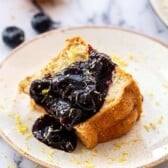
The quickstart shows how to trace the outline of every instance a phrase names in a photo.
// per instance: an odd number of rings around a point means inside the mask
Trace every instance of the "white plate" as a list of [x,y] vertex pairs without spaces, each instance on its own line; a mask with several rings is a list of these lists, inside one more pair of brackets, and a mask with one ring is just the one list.
[[153,7],[153,8],[162,21],[168,26],[168,0],[150,0],[151,4]]
[[[14,50],[11,54],[2,64],[0,71],[0,88],[1,92],[0,103],[0,129],[1,135],[12,147],[25,156],[42,165],[50,167],[79,168],[125,167],[131,168],[132,167],[150,166],[155,165],[167,159],[168,153],[168,94],[168,48],[164,45],[156,41],[141,35],[120,29],[105,27],[83,27],[64,30],[60,30],[52,31],[36,38]],[[78,34],[84,38],[100,51],[112,55],[119,55],[128,65],[125,69],[131,73],[138,82],[144,99],[143,106],[143,113],[142,117],[128,134],[118,139],[106,143],[100,144],[93,150],[88,150],[80,144],[74,152],[69,154],[62,151],[52,149],[39,142],[35,138],[31,137],[31,128],[35,120],[39,115],[36,111],[32,112],[29,103],[29,97],[25,95],[18,95],[18,82],[26,76],[37,72],[47,63],[49,59],[57,54],[64,46],[65,39]],[[18,132],[18,125],[25,125],[30,129],[24,135]]]

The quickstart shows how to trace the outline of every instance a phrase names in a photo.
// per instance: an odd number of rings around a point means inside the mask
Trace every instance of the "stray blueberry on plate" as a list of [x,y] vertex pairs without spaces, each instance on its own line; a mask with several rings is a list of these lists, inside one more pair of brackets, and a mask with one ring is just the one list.
[[40,12],[36,14],[32,17],[31,23],[32,27],[39,33],[42,33],[47,31],[51,29],[53,22],[51,18],[46,14],[44,12]]
[[23,42],[24,42],[25,38],[24,31],[22,29],[15,26],[12,26],[5,28],[3,32],[2,33],[2,38],[5,44],[10,47],[13,48],[17,47],[19,45]]

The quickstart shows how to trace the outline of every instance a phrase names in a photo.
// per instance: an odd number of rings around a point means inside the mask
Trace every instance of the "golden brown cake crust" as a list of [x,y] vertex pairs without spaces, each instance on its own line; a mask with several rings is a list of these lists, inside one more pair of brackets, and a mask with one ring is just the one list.
[[[119,137],[124,134],[128,132],[139,118],[142,111],[142,98],[139,89],[137,85],[130,75],[127,74],[129,79],[128,83],[129,84],[124,87],[126,88],[122,88],[122,94],[119,99],[118,99],[113,102],[106,104],[104,104],[99,112],[86,121],[75,126],[76,133],[81,140],[85,145],[87,148],[91,148],[95,147],[98,143],[103,142]],[[95,138],[90,138],[90,137],[94,137]]]
[[[131,75],[122,70],[117,66],[113,72],[113,83],[109,86],[109,90],[104,103],[99,112],[98,112],[93,116],[84,122],[81,123],[74,126],[77,135],[82,142],[87,148],[91,148],[95,147],[98,143],[105,142],[123,135],[130,131],[134,124],[140,117],[142,110],[142,97],[139,89],[136,82],[134,80]],[[53,58],[47,65],[39,74],[28,77],[21,81],[19,85],[19,89],[20,93],[24,93],[29,94],[28,90],[32,81],[37,78],[41,78],[45,74],[49,72],[51,73],[55,73],[60,71],[67,66],[76,61],[88,59],[88,43],[83,40],[83,39],[79,37],[75,37],[67,40],[67,45],[58,55],[58,56]],[[40,114],[42,115],[46,113],[44,109],[39,106],[31,99],[31,106],[38,111],[44,112]]]

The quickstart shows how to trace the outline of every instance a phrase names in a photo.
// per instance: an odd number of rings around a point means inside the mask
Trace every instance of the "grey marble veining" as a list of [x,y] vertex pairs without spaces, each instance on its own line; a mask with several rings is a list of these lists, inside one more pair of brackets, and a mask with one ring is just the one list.
[[[168,44],[168,28],[164,25],[160,21],[152,9],[148,0],[105,0],[101,1],[93,0],[53,0],[52,2],[41,7],[56,21],[61,21],[61,27],[77,26],[84,25],[108,25],[117,26],[125,28],[146,34],[156,38]],[[32,5],[30,1],[26,0],[15,0],[15,2],[10,0],[1,1],[0,10],[0,34],[3,29],[9,25],[16,25],[22,28],[26,33],[26,41],[32,38],[37,35],[31,27],[30,22],[31,18],[38,10]],[[40,168],[40,166],[26,159],[18,154],[1,139],[0,140],[0,168]],[[0,39],[0,60],[4,59],[11,51]],[[168,163],[165,163],[157,167],[160,168],[168,168]]]

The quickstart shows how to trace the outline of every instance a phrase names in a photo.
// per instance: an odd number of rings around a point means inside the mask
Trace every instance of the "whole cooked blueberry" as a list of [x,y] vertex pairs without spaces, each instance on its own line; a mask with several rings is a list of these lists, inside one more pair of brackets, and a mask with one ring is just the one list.
[[51,27],[53,23],[52,19],[46,14],[43,12],[42,12],[35,14],[32,18],[31,23],[32,27],[39,33],[42,33],[47,31],[50,30]]
[[71,107],[69,103],[65,101],[61,100],[60,99],[57,103],[57,108],[56,106],[57,114],[56,115],[60,117],[62,117],[68,115],[69,110],[70,112]]
[[69,79],[65,76],[61,74],[59,74],[55,76],[54,75],[51,85],[52,92],[53,92],[60,95],[61,96],[62,95],[64,90],[65,90],[69,83]]
[[[64,75],[71,74],[75,75],[83,73],[82,72],[82,71],[79,67],[71,66],[72,67],[65,68],[63,71],[63,73]],[[77,63],[76,62],[76,64],[77,64]]]
[[108,78],[111,78],[111,73],[114,69],[115,68],[115,64],[113,63],[112,62],[108,56],[102,53],[100,53],[100,57],[101,56],[99,63],[100,62],[98,65],[100,69],[99,72],[99,76],[97,77],[101,80],[108,80]]
[[45,108],[48,113],[49,114],[55,117],[56,118],[58,118],[61,122],[67,115],[68,117],[68,114],[70,110],[71,107],[69,103],[63,100],[59,100],[56,98],[51,98],[50,100],[49,96],[45,101],[45,104],[46,108]]
[[37,104],[43,104],[44,101],[48,94],[50,86],[50,81],[48,80],[42,79],[44,80],[35,80],[31,83],[30,90],[30,94],[31,98],[33,98]]
[[88,93],[90,92],[80,91],[78,92],[77,93],[76,98],[76,102],[77,106],[81,108],[82,110],[87,111],[94,111],[95,107],[96,109],[95,103],[93,99],[93,95],[92,97],[93,93],[92,92]]
[[12,48],[14,48],[21,44],[23,41],[24,43],[25,38],[24,31],[22,29],[15,26],[12,26],[5,28],[2,34],[2,38],[5,44]]
[[49,146],[51,146],[58,149],[63,150],[67,152],[71,152],[76,148],[77,142],[75,133],[72,131],[68,131],[60,124],[59,120],[56,119],[48,115],[46,115],[42,117],[37,119],[34,124],[32,128],[32,132],[35,138],[36,138],[43,143],[44,143]]

